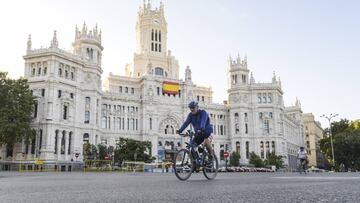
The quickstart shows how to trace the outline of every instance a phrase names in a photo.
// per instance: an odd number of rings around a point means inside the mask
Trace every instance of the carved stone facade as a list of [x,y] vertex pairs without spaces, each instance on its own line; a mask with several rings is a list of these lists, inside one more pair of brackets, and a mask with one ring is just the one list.
[[[191,100],[198,100],[201,107],[209,113],[214,130],[213,146],[220,161],[224,164],[223,151],[238,151],[241,155],[241,164],[249,163],[249,153],[253,151],[265,159],[270,152],[285,156],[285,164],[295,169],[294,157],[299,146],[303,144],[303,132],[302,113],[299,101],[291,108],[284,105],[280,79],[274,76],[271,83],[256,83],[247,66],[247,59],[238,57],[234,60],[229,59],[228,70],[228,103],[218,104],[212,102],[212,88],[198,86],[192,82],[190,66],[186,68],[184,80],[179,79],[179,63],[167,48],[167,25],[162,4],[153,10],[150,3],[144,3],[138,13],[136,28],[137,34],[137,47],[132,64],[126,65],[125,77],[110,73],[104,83],[104,89],[101,88],[102,84],[101,77],[102,73],[101,62],[102,54],[101,31],[96,27],[91,30],[84,24],[81,30],[76,29],[73,54],[59,49],[55,32],[49,48],[39,49],[32,49],[30,36],[27,45],[27,52],[25,56],[25,75],[37,101],[37,109],[33,124],[38,133],[33,145],[34,152],[23,143],[15,149],[13,159],[29,160],[37,158],[50,162],[68,163],[72,160],[82,161],[82,147],[84,142],[115,146],[118,139],[122,137],[152,141],[152,155],[157,157],[157,162],[170,158],[163,154],[167,150],[175,150],[183,145],[186,140],[175,133],[189,112],[187,105]],[[174,95],[162,93],[162,86],[164,81],[179,83],[179,93]],[[15,156],[24,153],[24,157]]]

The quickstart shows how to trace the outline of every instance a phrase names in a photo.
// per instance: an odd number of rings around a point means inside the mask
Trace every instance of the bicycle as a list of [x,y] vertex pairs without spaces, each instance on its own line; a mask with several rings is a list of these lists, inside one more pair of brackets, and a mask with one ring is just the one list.
[[299,163],[300,162],[298,167],[299,169],[300,174],[302,174],[302,170],[306,175],[306,165],[307,161],[304,159],[299,159]]
[[[198,146],[198,151],[196,151],[196,147],[193,143],[193,138],[195,134],[189,130],[184,134],[178,134],[185,137],[189,136],[189,142],[185,142],[186,147],[178,151],[175,156],[174,161],[175,174],[178,179],[184,181],[191,177],[192,172],[199,172],[201,168],[205,177],[209,180],[213,180],[216,176],[218,171],[218,162],[217,158],[213,152],[213,156],[212,162],[209,162],[209,155],[206,149],[202,144]],[[201,153],[201,156],[198,154]]]

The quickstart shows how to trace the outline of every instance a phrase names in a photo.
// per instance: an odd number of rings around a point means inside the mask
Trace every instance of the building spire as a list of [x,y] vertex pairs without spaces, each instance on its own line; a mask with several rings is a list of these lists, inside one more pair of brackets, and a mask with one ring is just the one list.
[[255,80],[253,76],[253,72],[251,72],[250,83],[250,84],[254,84],[255,82]]
[[27,44],[27,51],[30,51],[32,47],[31,35],[29,33]]
[[56,33],[56,29],[54,32],[53,39],[52,39],[50,47],[53,48],[58,48],[58,42]]

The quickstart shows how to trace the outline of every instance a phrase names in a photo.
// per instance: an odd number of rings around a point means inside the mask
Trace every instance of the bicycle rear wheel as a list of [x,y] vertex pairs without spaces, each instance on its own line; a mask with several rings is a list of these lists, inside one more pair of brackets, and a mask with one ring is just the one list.
[[193,159],[190,153],[187,149],[180,149],[182,150],[178,151],[176,155],[174,160],[175,170],[175,174],[178,179],[184,181],[188,179],[191,175],[195,166],[194,165]]
[[218,162],[217,158],[213,152],[213,157],[212,161],[209,161],[209,158],[207,153],[205,153],[203,159],[203,172],[205,177],[209,180],[213,180],[216,176],[218,172]]

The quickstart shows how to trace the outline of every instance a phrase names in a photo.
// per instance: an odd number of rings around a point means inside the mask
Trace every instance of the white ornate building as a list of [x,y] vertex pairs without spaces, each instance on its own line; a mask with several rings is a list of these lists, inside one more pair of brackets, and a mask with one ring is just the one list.
[[[238,57],[234,60],[230,57],[228,61],[228,101],[223,104],[212,103],[212,88],[198,86],[192,82],[190,68],[186,67],[185,80],[179,78],[179,63],[167,47],[167,23],[164,16],[164,8],[161,3],[159,8],[153,9],[150,3],[145,3],[138,12],[136,28],[136,50],[132,64],[125,66],[126,76],[110,74],[104,83],[104,90],[101,81],[102,70],[101,63],[103,46],[101,40],[101,31],[96,27],[91,30],[84,24],[81,30],[76,28],[72,53],[59,49],[55,31],[49,48],[33,49],[29,38],[25,58],[25,75],[37,101],[35,108],[33,126],[37,132],[37,137],[29,144],[16,144],[11,161],[40,159],[46,162],[56,162],[64,167],[73,160],[82,161],[82,147],[84,142],[95,144],[101,143],[114,146],[120,137],[152,141],[152,155],[157,157],[157,161],[170,158],[168,153],[183,145],[185,140],[175,133],[189,112],[187,105],[191,100],[198,100],[201,107],[209,113],[214,130],[213,146],[218,157],[223,161],[223,150],[241,152],[241,163],[248,164],[249,153],[253,151],[264,159],[272,151],[279,155],[285,156],[285,163],[294,169],[296,153],[299,145],[303,145],[303,130],[302,113],[299,100],[295,106],[285,107],[280,79],[273,77],[270,83],[256,83],[248,68],[247,59]],[[164,81],[178,84],[179,90],[174,94],[163,94]],[[3,150],[3,157],[7,156]]]

